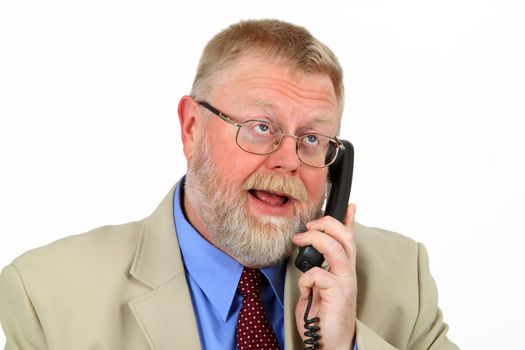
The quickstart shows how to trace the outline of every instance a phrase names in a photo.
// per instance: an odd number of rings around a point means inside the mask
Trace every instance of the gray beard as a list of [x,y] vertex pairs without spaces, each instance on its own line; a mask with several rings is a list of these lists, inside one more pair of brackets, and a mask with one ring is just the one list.
[[[210,242],[218,248],[235,259],[244,266],[255,267],[262,267],[271,265],[281,262],[290,255],[293,248],[292,238],[295,233],[306,231],[306,223],[321,216],[323,197],[308,207],[306,199],[295,206],[296,217],[288,218],[272,216],[259,216],[255,217],[248,214],[245,209],[248,193],[247,189],[241,189],[219,176],[211,160],[208,140],[205,134],[202,141],[199,145],[195,157],[190,164],[186,177],[185,188],[185,195],[209,231]],[[277,182],[284,186],[290,186],[290,179],[281,178]],[[306,197],[304,186],[300,180],[294,179],[295,187],[301,187]]]

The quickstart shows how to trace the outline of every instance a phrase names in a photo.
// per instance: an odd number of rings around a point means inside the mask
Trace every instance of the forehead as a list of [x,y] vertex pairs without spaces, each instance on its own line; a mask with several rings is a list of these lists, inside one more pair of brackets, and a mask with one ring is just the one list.
[[229,67],[217,75],[214,84],[214,89],[212,93],[223,100],[236,100],[236,103],[248,103],[263,107],[277,107],[282,103],[302,105],[306,108],[322,109],[329,114],[337,114],[337,100],[332,81],[327,74],[319,73],[303,73],[288,65],[253,54],[244,54]]

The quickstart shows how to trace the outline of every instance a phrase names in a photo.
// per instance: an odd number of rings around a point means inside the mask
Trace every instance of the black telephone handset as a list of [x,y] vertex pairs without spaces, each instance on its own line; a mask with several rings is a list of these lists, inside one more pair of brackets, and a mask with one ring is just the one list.
[[[339,154],[336,160],[329,168],[330,193],[328,197],[325,209],[325,215],[329,215],[342,222],[346,213],[351,188],[353,172],[354,154],[354,149],[351,143],[346,140],[340,140],[344,146],[344,150]],[[316,249],[310,246],[300,248],[299,253],[295,261],[295,266],[304,272],[315,266],[321,266],[324,260],[323,255],[319,253]]]

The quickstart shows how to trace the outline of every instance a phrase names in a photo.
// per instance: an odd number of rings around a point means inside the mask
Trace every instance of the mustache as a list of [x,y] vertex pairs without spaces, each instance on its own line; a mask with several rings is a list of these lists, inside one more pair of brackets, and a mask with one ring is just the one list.
[[306,202],[307,198],[307,192],[305,186],[302,181],[294,177],[287,177],[275,174],[264,175],[260,173],[254,173],[244,182],[242,189],[245,190],[250,190],[255,189],[282,194],[301,202]]

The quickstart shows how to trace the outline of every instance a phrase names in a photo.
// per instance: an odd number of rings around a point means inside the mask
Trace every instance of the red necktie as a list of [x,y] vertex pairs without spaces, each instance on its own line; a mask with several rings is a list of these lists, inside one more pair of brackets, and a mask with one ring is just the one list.
[[252,350],[256,349],[273,350],[279,350],[277,340],[273,330],[265,316],[262,301],[260,295],[260,287],[262,276],[259,269],[244,268],[239,282],[238,289],[243,298],[243,302],[237,323],[237,350]]

